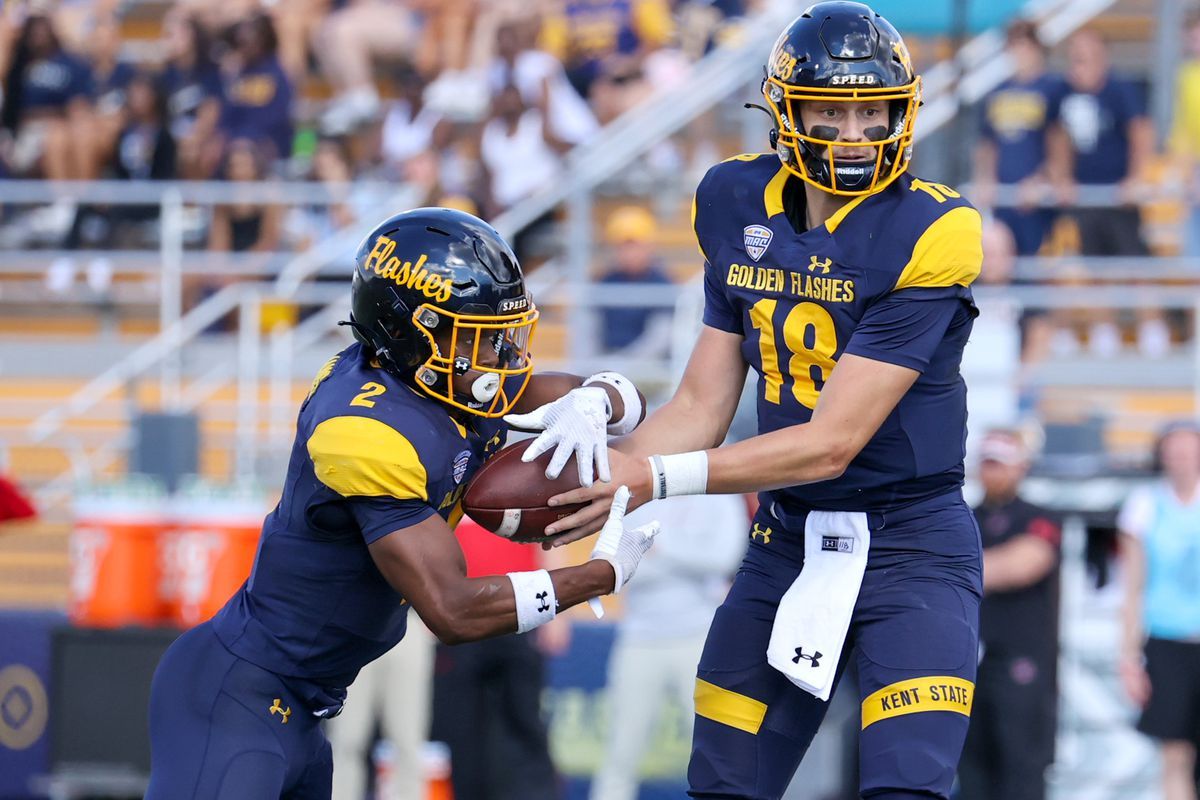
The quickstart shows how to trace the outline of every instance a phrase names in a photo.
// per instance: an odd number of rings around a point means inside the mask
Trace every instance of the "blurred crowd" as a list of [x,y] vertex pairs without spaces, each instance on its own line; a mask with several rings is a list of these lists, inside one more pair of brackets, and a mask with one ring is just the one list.
[[[735,29],[750,0],[540,0],[536,2],[457,0],[244,0],[216,3],[187,0],[164,5],[116,0],[5,3],[0,19],[0,75],[3,79],[0,177],[64,179],[221,179],[250,182],[272,177],[342,184],[353,179],[412,183],[426,199],[493,216],[554,181],[563,168],[562,154],[658,86],[683,80],[690,63]],[[211,215],[202,238],[213,250],[268,251],[303,246],[352,221],[367,201],[349,189],[342,204],[289,211],[251,206],[222,207]],[[64,201],[32,214],[28,230],[62,234],[65,248],[106,248],[154,234],[143,224],[156,218],[154,207],[81,208]]]
[[[993,270],[984,276],[985,283],[1017,285],[1048,282],[1072,285],[1139,282],[1136,261],[1109,270],[1090,257],[1200,256],[1200,183],[1197,179],[1196,156],[1200,149],[1200,17],[1193,17],[1184,32],[1185,59],[1178,73],[1171,131],[1156,131],[1150,115],[1145,83],[1112,67],[1111,46],[1097,29],[1084,28],[1070,36],[1056,52],[1044,45],[1034,24],[1019,19],[1008,27],[1005,49],[1016,73],[982,100],[971,198],[981,209],[993,211],[985,240]],[[1153,307],[1123,315],[1105,309],[1066,312],[1024,308],[1019,320],[1022,359],[1027,363],[1084,352],[1107,359],[1128,348],[1151,360],[1169,354],[1172,344],[1191,339],[1190,322]],[[1015,258],[1038,255],[1081,256],[1076,263],[1044,270],[1016,269]],[[1172,212],[1163,206],[1163,198],[1183,199],[1184,217],[1177,226],[1156,225]],[[1166,143],[1161,149],[1157,144],[1160,132]],[[1061,73],[1050,67],[1063,64]]]

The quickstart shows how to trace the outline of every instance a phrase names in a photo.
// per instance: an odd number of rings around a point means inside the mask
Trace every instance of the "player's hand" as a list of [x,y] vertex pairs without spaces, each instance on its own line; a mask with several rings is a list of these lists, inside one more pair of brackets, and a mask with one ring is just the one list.
[[574,453],[576,458],[580,485],[587,488],[593,486],[593,465],[595,474],[602,481],[611,481],[607,448],[608,400],[606,392],[598,387],[580,387],[572,390],[555,401],[541,406],[526,414],[509,414],[504,418],[511,426],[524,430],[543,431],[522,454],[522,462],[529,462],[553,448],[554,452],[545,473],[547,478],[556,479]]
[[1151,687],[1140,653],[1122,655],[1119,664],[1119,675],[1125,691],[1134,704],[1143,709],[1150,699]]
[[601,559],[610,562],[615,572],[614,594],[618,593],[633,575],[642,558],[650,548],[660,529],[659,523],[655,521],[632,529],[625,529],[623,520],[630,498],[630,490],[622,484],[616,491],[612,499],[610,512],[591,553],[591,560]]
[[629,487],[628,511],[651,500],[651,474],[647,459],[628,455],[612,449],[608,455],[612,470],[613,481],[609,483],[598,483],[590,487],[579,488],[551,497],[548,502],[552,506],[588,503],[586,507],[555,522],[546,528],[546,535],[556,537],[547,546],[558,547],[583,538],[600,530],[610,512],[615,492],[619,486]]

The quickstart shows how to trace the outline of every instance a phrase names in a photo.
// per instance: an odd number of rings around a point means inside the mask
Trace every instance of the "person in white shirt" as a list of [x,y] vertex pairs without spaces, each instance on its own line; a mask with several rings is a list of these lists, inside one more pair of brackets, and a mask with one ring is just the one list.
[[543,109],[526,106],[519,89],[510,83],[494,95],[492,116],[483,128],[480,141],[480,156],[487,179],[489,214],[497,214],[553,182],[558,176],[562,167],[560,155],[571,146],[556,137],[550,129]]
[[629,515],[658,518],[663,530],[653,550],[640,564],[637,582],[623,588],[624,611],[608,666],[609,729],[604,760],[591,785],[590,800],[632,800],[637,796],[639,764],[667,699],[672,697],[683,710],[682,720],[692,721],[696,669],[711,620],[746,549],[749,514],[742,495],[693,495],[668,498]]
[[515,85],[527,105],[545,109],[551,129],[556,137],[572,145],[579,144],[598,130],[599,124],[587,103],[571,85],[561,62],[550,53],[526,47],[522,41],[523,23],[511,22],[500,27],[496,35],[497,52],[488,69],[488,82],[491,93],[496,96],[507,84]]

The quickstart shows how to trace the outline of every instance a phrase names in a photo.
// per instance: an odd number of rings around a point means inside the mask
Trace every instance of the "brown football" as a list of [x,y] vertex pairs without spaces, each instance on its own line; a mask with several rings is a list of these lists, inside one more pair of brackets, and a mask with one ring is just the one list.
[[555,537],[544,536],[545,526],[582,508],[585,504],[551,507],[546,504],[550,497],[579,487],[577,470],[573,460],[566,465],[558,479],[546,479],[545,471],[554,450],[550,450],[529,463],[521,462],[521,456],[534,439],[529,439],[505,448],[487,461],[470,482],[464,496],[463,503],[465,514],[486,529],[503,537],[518,542],[541,542]]

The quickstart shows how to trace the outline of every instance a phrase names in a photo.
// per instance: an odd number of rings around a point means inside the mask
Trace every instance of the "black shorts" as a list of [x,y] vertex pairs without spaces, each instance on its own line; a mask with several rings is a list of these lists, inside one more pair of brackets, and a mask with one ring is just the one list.
[[1151,697],[1138,722],[1138,730],[1154,738],[1162,740],[1181,740],[1200,743],[1200,643],[1183,642],[1164,639],[1150,638],[1145,645],[1146,667],[1151,686]]

